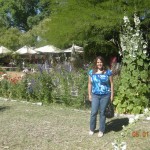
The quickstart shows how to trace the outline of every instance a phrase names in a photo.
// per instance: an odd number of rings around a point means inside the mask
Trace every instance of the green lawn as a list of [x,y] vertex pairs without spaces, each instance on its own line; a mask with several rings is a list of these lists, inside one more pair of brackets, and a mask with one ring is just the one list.
[[[2,101],[0,99],[0,150],[6,150],[4,149],[13,150],[112,150],[113,148],[111,143],[121,134],[122,125],[128,125],[128,118],[115,117],[115,118],[107,120],[107,127],[106,134],[102,138],[98,138],[96,133],[92,136],[88,136],[89,125],[90,110],[79,111],[72,108],[67,108],[59,105],[41,106],[34,105],[30,103],[29,104],[20,102]],[[127,150],[150,150],[149,141],[150,143],[150,121],[143,120],[137,123],[133,130],[133,131],[144,132],[146,131],[149,132],[149,136],[143,138],[142,134],[138,137],[132,137],[132,133],[128,135],[125,141],[127,144]]]

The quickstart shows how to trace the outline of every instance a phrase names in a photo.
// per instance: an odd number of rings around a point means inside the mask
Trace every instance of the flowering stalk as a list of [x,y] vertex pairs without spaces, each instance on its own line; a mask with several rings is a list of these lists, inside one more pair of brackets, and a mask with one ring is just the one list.
[[149,71],[148,73],[149,67],[149,60],[147,52],[147,45],[148,45],[146,41],[143,37],[143,34],[141,30],[140,32],[140,21],[136,14],[134,16],[134,27],[131,26],[129,20],[127,16],[124,17],[124,23],[122,27],[122,31],[120,34],[120,42],[122,50],[119,54],[123,56],[122,63],[120,78],[119,87],[117,91],[115,98],[114,96],[114,101],[113,103],[116,107],[117,112],[122,113],[129,113],[138,114],[143,112],[144,108],[149,107],[149,97],[148,97],[150,89],[149,78]]
[[122,57],[125,57],[127,55],[129,55],[131,57],[136,57],[140,51],[144,54],[148,53],[147,52],[147,48],[148,44],[143,38],[142,32],[140,30],[140,22],[139,17],[135,14],[134,13],[134,18],[135,28],[131,27],[130,22],[127,16],[124,16],[124,24],[122,28],[123,28],[123,30],[121,34],[120,35],[120,40],[122,51],[119,51],[119,54],[124,56]]

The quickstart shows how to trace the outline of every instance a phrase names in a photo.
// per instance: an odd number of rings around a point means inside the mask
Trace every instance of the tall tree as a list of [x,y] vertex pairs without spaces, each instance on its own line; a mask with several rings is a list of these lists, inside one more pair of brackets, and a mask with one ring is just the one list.
[[44,18],[50,14],[50,8],[49,10],[50,4],[50,0],[0,0],[0,17],[4,20],[7,27],[17,27],[21,30],[27,31],[28,30],[34,25],[38,23]]
[[[134,0],[134,2],[130,1],[120,0],[106,0],[108,1],[100,0],[93,0],[95,1],[87,0],[68,0],[70,1],[64,0],[57,0],[57,2],[52,0],[52,13],[50,18],[45,20],[46,21],[41,22],[38,29],[42,31],[39,34],[41,38],[50,43],[58,46],[61,48],[67,47],[74,43],[84,46],[87,50],[86,51],[91,57],[91,54],[99,53],[103,53],[107,54],[113,53],[118,50],[118,40],[119,30],[122,23],[122,18],[126,13],[129,17],[133,17],[135,11],[140,14],[141,18],[146,8],[148,11],[149,9],[148,7],[150,2],[146,1]],[[145,17],[144,19],[149,19]]]
[[0,34],[0,45],[6,46],[6,47],[10,49],[15,50],[20,47],[19,40],[19,39],[21,36],[21,32],[16,28],[12,28],[8,29],[3,27],[2,29],[1,27]]
[[[119,38],[118,38],[120,27],[122,23],[122,18],[124,14],[129,16],[129,18],[132,18],[135,10],[142,21],[141,26],[144,32],[147,32],[147,37],[145,38],[150,38],[149,26],[150,28],[150,1],[142,0],[144,1],[138,0],[131,1],[127,0],[64,0],[4,0],[0,0],[0,18],[3,22],[0,26],[3,26],[2,30],[13,26],[25,31],[30,31],[26,34],[23,34],[23,36],[33,38],[31,41],[39,37],[36,45],[39,46],[47,44],[52,44],[58,47],[62,48],[66,48],[70,46],[74,43],[85,47],[87,56],[93,56],[97,53],[102,53],[106,54],[117,53],[119,48]],[[22,39],[18,44],[26,42]],[[32,43],[35,44],[36,40]],[[43,17],[45,19],[42,21]],[[30,43],[28,39],[28,43]]]

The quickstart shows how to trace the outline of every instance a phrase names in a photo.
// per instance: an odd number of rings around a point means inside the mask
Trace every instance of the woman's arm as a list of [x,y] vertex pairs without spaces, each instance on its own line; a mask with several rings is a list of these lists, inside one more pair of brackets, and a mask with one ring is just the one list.
[[113,80],[113,76],[110,76],[109,78],[110,82],[111,92],[111,101],[113,101],[114,93],[114,87]]
[[88,93],[89,101],[92,101],[91,90],[92,90],[91,77],[89,75],[88,80]]

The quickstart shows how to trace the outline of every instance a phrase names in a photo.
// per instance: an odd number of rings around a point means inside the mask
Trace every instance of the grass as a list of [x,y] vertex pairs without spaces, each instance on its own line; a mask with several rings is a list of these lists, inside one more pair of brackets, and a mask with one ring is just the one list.
[[[58,105],[42,106],[34,105],[30,103],[26,103],[7,101],[0,101],[0,150],[6,150],[4,149],[13,150],[105,150],[112,150],[113,148],[111,143],[121,134],[122,129],[122,125],[128,125],[128,118],[122,118],[116,117],[112,119],[107,119],[107,127],[106,134],[101,138],[97,138],[97,133],[92,136],[88,135],[89,128],[89,124],[90,110],[76,110],[72,108],[68,108]],[[132,137],[132,133],[126,137],[127,147],[128,150],[149,150],[150,135],[148,137],[142,137],[141,135],[138,137]],[[137,123],[133,131],[137,130],[140,132],[146,131],[150,133],[149,121],[144,120]]]

